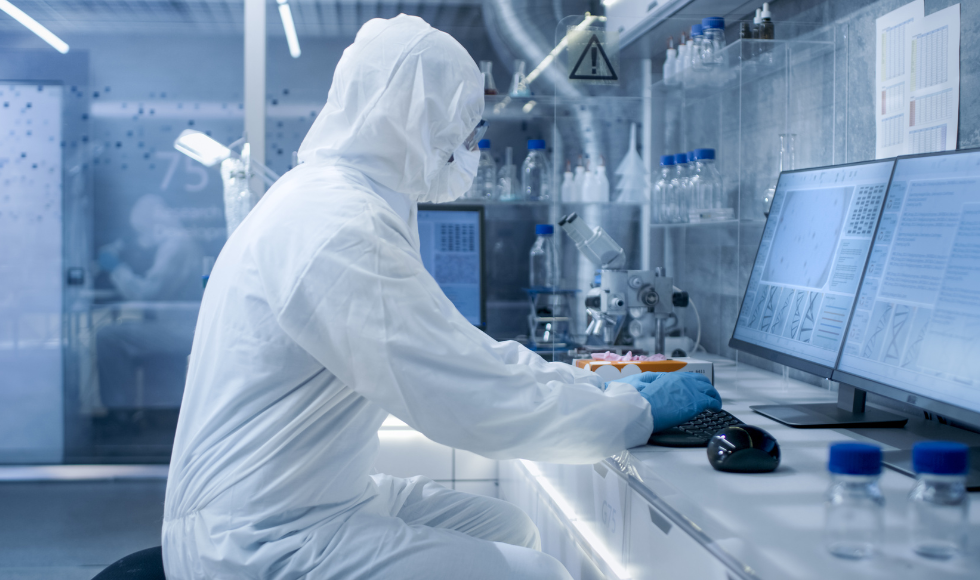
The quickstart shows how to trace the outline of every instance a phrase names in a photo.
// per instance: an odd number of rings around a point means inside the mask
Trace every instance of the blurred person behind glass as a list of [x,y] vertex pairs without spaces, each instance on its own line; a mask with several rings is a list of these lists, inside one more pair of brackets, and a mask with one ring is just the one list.
[[[130,212],[130,224],[137,235],[137,243],[142,248],[155,251],[152,264],[143,274],[138,274],[127,264],[121,263],[120,256],[125,246],[121,239],[100,248],[98,262],[122,298],[120,306],[129,311],[142,311],[141,318],[117,321],[100,329],[96,335],[100,392],[103,404],[109,411],[107,423],[114,426],[133,424],[146,399],[167,401],[170,408],[179,407],[186,358],[190,353],[199,305],[202,295],[201,271],[203,256],[201,249],[173,211],[158,195],[148,194],[139,198]],[[161,382],[145,375],[149,361],[170,365],[179,366],[180,372],[168,372],[169,381],[164,381],[165,393],[139,393],[137,371],[144,368],[143,384],[159,388]]]

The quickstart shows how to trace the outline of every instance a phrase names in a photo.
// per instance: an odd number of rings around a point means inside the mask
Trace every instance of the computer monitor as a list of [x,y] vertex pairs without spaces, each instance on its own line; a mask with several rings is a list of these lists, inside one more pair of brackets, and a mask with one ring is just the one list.
[[[830,378],[837,361],[894,165],[894,159],[786,172],[780,176],[730,346],[824,378]],[[793,427],[902,426],[908,421],[896,415],[864,406],[864,392],[844,387],[839,391],[837,403],[752,406],[754,411]]]
[[898,158],[847,336],[833,379],[862,389],[896,399],[974,426],[980,426],[980,150]]
[[826,378],[831,376],[840,348],[895,160],[883,160],[854,164],[784,172],[780,175],[730,345],[734,348]]
[[467,320],[481,329],[486,329],[484,245],[484,207],[477,205],[445,204],[420,204],[418,212],[418,222],[421,256],[426,270],[431,274],[445,294]]

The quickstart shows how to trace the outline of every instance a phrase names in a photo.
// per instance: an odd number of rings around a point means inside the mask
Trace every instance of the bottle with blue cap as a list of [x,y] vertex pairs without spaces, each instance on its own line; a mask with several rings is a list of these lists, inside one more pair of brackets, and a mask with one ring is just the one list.
[[912,546],[916,553],[930,558],[945,559],[964,552],[967,546],[969,525],[968,521],[969,497],[966,487],[966,476],[968,471],[969,449],[966,445],[952,442],[931,441],[919,443],[914,446],[912,455],[913,469],[917,475],[917,480],[909,495],[909,517]]
[[876,446],[858,443],[839,443],[830,446],[830,454],[828,468],[831,474],[831,483],[825,497],[825,545],[834,556],[850,559],[862,559],[872,556],[880,545],[883,532],[884,499],[878,484],[881,471],[881,449]]
[[480,156],[477,173],[472,186],[466,197],[474,199],[490,200],[494,198],[497,186],[497,165],[491,153],[491,143],[489,139],[483,139],[478,142]]
[[529,253],[530,273],[529,283],[531,289],[556,289],[559,285],[559,275],[557,253],[554,241],[554,226],[550,224],[539,224],[535,226],[536,239]]
[[551,198],[551,168],[545,153],[546,144],[544,140],[531,138],[528,142],[528,154],[522,165],[522,186],[523,198],[528,201],[545,201]]
[[686,153],[679,153],[674,155],[674,168],[668,188],[668,204],[670,211],[670,223],[685,223],[689,220],[690,200],[690,193],[689,188],[690,184]]
[[671,212],[669,206],[669,185],[671,181],[674,163],[674,159],[673,155],[662,155],[660,159],[661,170],[659,179],[654,183],[651,217],[653,223],[670,223],[670,218]]
[[723,64],[724,51],[726,44],[724,33],[725,22],[723,17],[707,17],[702,19],[701,25],[703,37],[701,44],[701,63],[705,66],[717,66]]
[[701,148],[694,150],[695,165],[694,176],[692,180],[695,198],[698,202],[700,209],[716,209],[725,207],[723,196],[722,178],[715,165],[715,149]]

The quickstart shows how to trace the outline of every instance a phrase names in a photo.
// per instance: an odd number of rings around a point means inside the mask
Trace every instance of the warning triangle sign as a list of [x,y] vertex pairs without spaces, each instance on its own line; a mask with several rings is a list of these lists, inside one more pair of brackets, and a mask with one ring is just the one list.
[[569,80],[618,81],[618,77],[597,36],[592,34],[591,39],[587,42],[583,51],[569,75]]

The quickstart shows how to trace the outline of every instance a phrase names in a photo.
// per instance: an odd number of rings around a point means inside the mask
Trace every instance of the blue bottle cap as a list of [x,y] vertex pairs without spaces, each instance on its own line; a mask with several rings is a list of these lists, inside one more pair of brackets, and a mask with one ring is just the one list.
[[859,443],[838,443],[830,446],[830,453],[828,466],[829,472],[848,475],[880,475],[882,454],[880,447]]
[[545,149],[546,145],[545,140],[539,139],[529,139],[528,142],[528,149],[531,150],[541,149]]
[[694,152],[695,158],[699,160],[702,159],[708,159],[712,160],[715,159],[715,149],[709,149],[703,148],[701,149],[696,149]]
[[724,29],[725,25],[724,18],[720,17],[706,17],[702,19],[702,23],[701,25],[703,30],[713,29]]
[[688,162],[693,161],[696,159],[694,150],[687,152],[686,155]]
[[679,153],[674,155],[674,160],[675,164],[682,164],[687,163],[687,157],[685,153]]
[[692,37],[697,36],[701,36],[703,32],[702,27],[702,25],[698,24],[694,24],[691,28],[691,35]]
[[923,473],[941,475],[961,475],[967,473],[969,462],[969,450],[967,446],[959,443],[951,442],[932,441],[915,444],[912,455],[913,469],[916,473]]
[[663,166],[670,166],[675,164],[674,155],[662,155],[660,159],[660,164]]
[[488,139],[483,139],[478,142],[478,145],[479,149],[489,149],[491,146],[491,141]]
[[535,227],[535,231],[536,235],[554,235],[554,226],[550,224],[537,224]]

